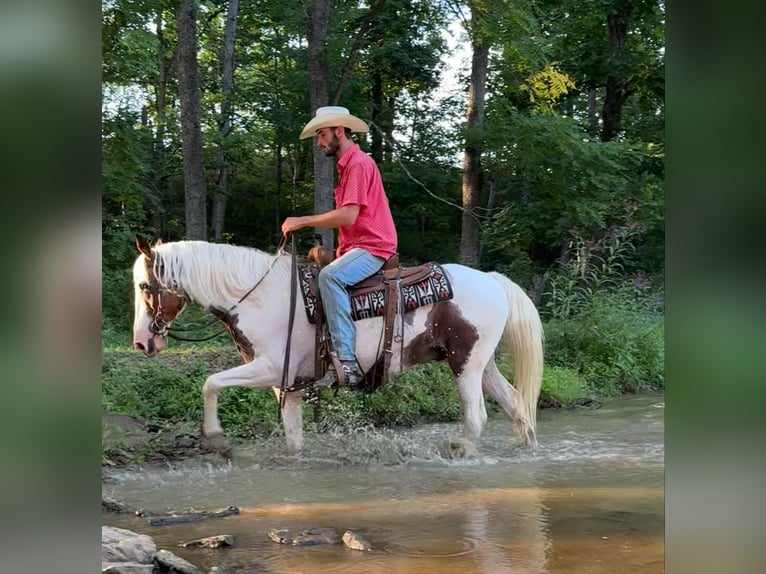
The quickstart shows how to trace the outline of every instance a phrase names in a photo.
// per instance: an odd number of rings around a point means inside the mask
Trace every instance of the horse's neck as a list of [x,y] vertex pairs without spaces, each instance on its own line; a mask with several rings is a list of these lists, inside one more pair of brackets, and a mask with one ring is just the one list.
[[164,275],[164,281],[169,287],[180,291],[192,300],[205,307],[215,307],[222,308],[237,302],[270,273],[276,262],[277,257],[252,249],[227,245],[200,242],[188,243],[179,242],[177,249],[169,248],[167,252],[162,254],[162,264]]

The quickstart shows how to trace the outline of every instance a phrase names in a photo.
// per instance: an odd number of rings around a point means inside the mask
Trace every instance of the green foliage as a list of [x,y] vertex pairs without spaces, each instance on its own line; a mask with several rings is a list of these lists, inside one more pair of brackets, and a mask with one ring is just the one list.
[[546,361],[548,365],[572,368],[585,379],[596,394],[605,396],[628,392],[636,392],[664,387],[664,321],[658,302],[649,296],[636,299],[634,287],[628,285],[612,294],[595,294],[576,316],[553,318],[545,324],[546,340]]
[[366,416],[375,424],[384,425],[413,425],[419,422],[441,422],[458,420],[460,416],[460,402],[451,373],[446,363],[427,363],[392,377],[391,381],[380,390],[363,398]]
[[565,261],[559,263],[557,270],[549,276],[549,288],[546,294],[545,309],[550,316],[564,319],[581,313],[596,293],[604,293],[621,285],[625,276],[624,271],[634,249],[631,239],[633,233],[631,229],[618,228],[598,242],[587,242],[579,238],[573,240]]
[[573,369],[586,380],[594,392],[600,395],[610,395],[664,386],[664,345],[663,300],[661,292],[644,275],[628,276],[624,272],[633,255],[633,228],[618,228],[597,242],[574,241],[565,261],[549,277],[549,287],[545,294],[545,315],[551,319],[546,324],[546,358],[549,364]]
[[549,64],[542,70],[530,76],[518,89],[529,94],[530,101],[534,106],[535,113],[548,114],[553,113],[554,105],[565,95],[576,86],[571,78],[557,69],[554,64]]
[[[206,378],[212,373],[210,364],[203,358],[194,358],[199,352],[198,348],[182,351],[165,350],[163,357],[150,359],[113,350],[104,352],[102,363],[102,408],[107,411],[127,415],[159,425],[185,423],[202,424],[202,407],[201,388]],[[268,390],[239,388],[225,389],[219,396],[219,414],[222,424],[232,435],[246,437],[273,430],[277,424],[277,409],[273,393]]]
[[586,380],[577,372],[570,368],[555,366],[546,366],[544,370],[541,391],[541,402],[564,406],[570,406],[578,399],[589,397],[592,393],[591,389]]

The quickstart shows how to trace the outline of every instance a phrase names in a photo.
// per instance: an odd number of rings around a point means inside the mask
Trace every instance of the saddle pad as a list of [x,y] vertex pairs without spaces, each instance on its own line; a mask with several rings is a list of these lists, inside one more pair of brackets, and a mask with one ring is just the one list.
[[[402,300],[402,312],[406,313],[414,310],[419,307],[451,299],[453,294],[451,285],[441,266],[433,261],[422,266],[430,268],[429,274],[424,278],[407,286],[403,280],[400,286]],[[379,288],[360,294],[354,294],[353,287],[349,296],[352,312],[352,319],[356,321],[385,315],[385,283],[381,282]],[[311,324],[315,323],[315,313],[318,301],[318,292],[317,279],[320,267],[313,264],[298,265],[299,283],[308,320]]]

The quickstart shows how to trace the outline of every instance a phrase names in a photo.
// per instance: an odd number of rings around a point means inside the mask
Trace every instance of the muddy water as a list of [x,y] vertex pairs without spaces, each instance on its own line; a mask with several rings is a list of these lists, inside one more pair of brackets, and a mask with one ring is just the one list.
[[[189,510],[216,510],[232,505],[242,509],[240,516],[152,528],[144,518],[104,514],[103,523],[152,535],[160,548],[167,548],[208,572],[331,573],[338,572],[363,573],[661,573],[664,567],[663,428],[664,397],[657,395],[609,400],[598,410],[542,411],[539,420],[540,449],[534,454],[514,446],[511,422],[499,415],[489,422],[480,443],[478,456],[468,461],[445,461],[439,454],[439,446],[456,428],[452,425],[434,425],[403,431],[378,432],[367,429],[328,431],[307,436],[306,452],[302,458],[284,457],[281,438],[275,437],[240,449],[231,465],[212,460],[183,467],[116,475],[116,483],[103,485],[105,493],[135,506],[159,512]],[[339,546],[294,547],[275,544],[266,536],[270,528],[303,529],[325,527],[359,532],[373,545],[373,551],[364,553]],[[219,534],[235,535],[236,547],[225,549],[178,548],[178,542]]]

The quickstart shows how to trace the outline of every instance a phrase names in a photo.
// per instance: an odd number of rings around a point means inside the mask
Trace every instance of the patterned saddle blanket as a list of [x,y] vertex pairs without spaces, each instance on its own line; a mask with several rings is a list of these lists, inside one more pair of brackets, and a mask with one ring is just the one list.
[[[447,276],[440,265],[432,262],[415,267],[407,267],[379,272],[348,289],[353,321],[386,315],[385,288],[390,281],[400,280],[401,303],[400,308],[403,314],[412,311],[419,307],[451,299],[454,293]],[[308,320],[311,324],[315,324],[315,314],[319,303],[317,279],[321,267],[313,263],[298,265],[299,283]]]

